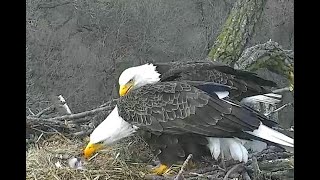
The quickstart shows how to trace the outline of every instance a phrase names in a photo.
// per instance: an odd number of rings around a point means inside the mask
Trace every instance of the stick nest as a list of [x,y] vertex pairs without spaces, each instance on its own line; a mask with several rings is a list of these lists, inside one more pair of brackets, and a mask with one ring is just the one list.
[[[152,156],[145,146],[139,146],[144,143],[137,137],[128,138],[113,146],[105,150],[89,161],[82,160],[84,169],[79,169],[71,168],[68,164],[68,159],[73,157],[77,158],[81,158],[81,153],[86,144],[85,141],[77,139],[68,139],[60,135],[54,135],[35,144],[30,145],[26,153],[26,179],[35,179],[40,180],[55,179],[60,180],[71,179],[75,179],[79,180],[84,179],[96,180],[101,179],[141,179],[148,172],[146,164],[152,157]],[[142,159],[133,159],[137,157],[145,157]],[[137,153],[137,156],[132,155]]]

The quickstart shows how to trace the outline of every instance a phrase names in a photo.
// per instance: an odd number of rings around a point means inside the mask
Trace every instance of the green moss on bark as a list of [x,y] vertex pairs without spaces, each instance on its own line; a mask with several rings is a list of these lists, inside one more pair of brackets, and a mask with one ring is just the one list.
[[238,0],[235,4],[221,31],[209,53],[208,57],[214,61],[218,60],[229,65],[233,65],[235,61],[239,58],[247,42],[253,31],[254,26],[260,17],[262,11],[265,4],[265,0]]

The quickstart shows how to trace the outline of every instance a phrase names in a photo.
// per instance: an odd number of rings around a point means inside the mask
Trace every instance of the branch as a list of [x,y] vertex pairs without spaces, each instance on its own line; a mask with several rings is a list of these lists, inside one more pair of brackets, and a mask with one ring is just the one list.
[[285,50],[276,42],[269,40],[268,42],[251,47],[244,50],[241,56],[234,65],[234,68],[238,69],[251,71],[255,71],[261,68],[266,68],[273,72],[287,77],[290,83],[291,89],[293,89],[294,79],[294,52],[291,50]]
[[283,109],[288,106],[292,106],[294,104],[292,103],[289,103],[285,104],[275,110],[269,112],[263,115],[268,116],[272,114],[282,110]]
[[228,180],[229,175],[234,171],[241,167],[243,167],[241,162],[240,164],[238,164],[232,167],[226,174],[223,179],[224,180]]
[[[56,117],[52,118],[40,118],[38,117],[51,110],[57,109],[58,105],[54,102],[54,104],[43,110],[36,115],[26,116],[26,125],[32,130],[49,133],[52,131],[48,132],[48,127],[54,127],[56,131],[69,135],[74,136],[84,136],[89,134],[93,131],[93,127],[92,123],[84,124],[90,120],[95,123],[95,119],[99,120],[104,118],[98,115],[91,118],[83,118],[89,116],[94,115],[102,111],[106,111],[111,110],[115,107],[117,100],[118,99],[114,99],[97,108],[83,112],[75,114],[70,114]],[[70,110],[67,111],[71,112]]]
[[279,93],[292,91],[292,88],[290,87],[286,87],[284,88],[278,89],[271,91],[274,93]]
[[[107,106],[99,108],[98,108],[91,110],[75,114],[61,116],[53,118],[46,119],[31,117],[32,116],[27,116],[27,120],[40,121],[46,121],[58,124],[65,124],[60,121],[67,120],[69,120],[82,118],[88,116],[96,114],[98,112],[106,110],[110,110],[114,108],[114,106]],[[72,122],[76,122],[78,121],[74,121]]]
[[[52,105],[53,106],[50,106],[44,109],[34,116],[37,117],[38,117],[38,118],[45,113],[49,114],[51,111],[52,113],[55,109],[56,108]],[[48,113],[46,112],[50,112]]]
[[220,61],[226,64],[233,66],[234,62],[236,62],[240,56],[242,52],[253,32],[254,27],[256,23],[260,18],[266,1],[264,0],[237,0],[234,4],[234,6],[231,11],[221,31],[209,53],[208,58],[214,61]]
[[36,115],[30,110],[32,109],[28,108],[29,112],[33,115]]
[[244,180],[251,180],[251,179],[246,170],[245,169],[242,173],[242,176]]
[[81,136],[85,136],[90,134],[94,131],[92,130],[88,130],[86,131],[81,131],[73,133],[73,136],[79,136],[77,137]]
[[46,123],[56,125],[62,126],[66,126],[66,124],[64,122],[53,119],[55,118],[45,119],[38,118],[34,117],[28,116],[26,117],[27,123],[28,125],[28,123],[33,124],[44,124]]
[[175,178],[173,179],[175,180],[179,180],[184,179],[182,174],[184,171],[189,161],[192,157],[192,154],[189,154],[187,158],[184,162],[179,172]]

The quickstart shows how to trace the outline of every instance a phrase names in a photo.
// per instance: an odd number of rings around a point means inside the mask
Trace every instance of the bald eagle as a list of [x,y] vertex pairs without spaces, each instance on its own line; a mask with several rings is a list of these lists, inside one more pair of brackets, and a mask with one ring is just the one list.
[[[147,141],[154,153],[159,158],[161,165],[154,171],[158,174],[162,174],[174,163],[180,160],[184,160],[187,155],[191,153],[194,155],[194,159],[199,159],[205,155],[210,155],[216,159],[222,155],[232,158],[241,162],[246,162],[248,159],[248,152],[245,146],[246,143],[256,140],[281,146],[293,148],[293,139],[282,134],[270,128],[276,124],[263,115],[250,108],[243,105],[234,99],[242,95],[250,90],[251,95],[265,90],[259,86],[265,82],[262,78],[259,85],[255,85],[253,79],[251,82],[238,73],[230,72],[234,74],[224,72],[224,75],[220,75],[220,82],[218,77],[211,79],[212,82],[197,81],[191,78],[192,81],[185,81],[182,79],[174,79],[168,80],[161,79],[167,72],[160,74],[155,66],[151,64],[146,65],[139,66],[140,70],[134,68],[130,68],[123,72],[119,79],[120,89],[119,93],[123,96],[119,99],[116,107],[109,115],[93,132],[90,137],[90,141],[84,151],[84,155],[87,159],[96,151],[106,146],[114,143],[123,138],[131,135],[139,131],[145,134]],[[249,73],[247,75],[254,79],[257,77],[253,74]],[[241,91],[236,87],[243,87]],[[183,78],[182,71],[179,76]]]
[[[194,81],[214,82],[220,84],[230,86],[234,88],[230,92],[229,97],[234,100],[246,102],[251,101],[262,102],[271,104],[280,102],[281,95],[272,93],[269,87],[276,87],[277,85],[275,82],[263,79],[254,73],[241,70],[237,70],[219,62],[205,61],[185,61],[187,62],[180,61],[175,62],[161,63],[151,63],[129,68],[123,71],[119,78],[119,95],[123,96],[132,89],[138,88],[147,84],[153,84],[158,82],[179,81],[183,80]],[[208,87],[208,86],[203,85],[202,89]]]

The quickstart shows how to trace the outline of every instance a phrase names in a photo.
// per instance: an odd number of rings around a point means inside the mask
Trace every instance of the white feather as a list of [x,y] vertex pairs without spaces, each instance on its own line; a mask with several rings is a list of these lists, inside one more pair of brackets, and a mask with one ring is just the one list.
[[269,94],[264,94],[264,96],[276,98],[281,99],[282,97],[282,95],[273,93],[267,93]]
[[212,158],[213,156],[215,160],[217,160],[220,154],[220,138],[207,137],[208,143],[208,145],[207,145],[212,155]]
[[132,79],[134,79],[134,84],[133,88],[138,88],[143,86],[147,84],[153,84],[159,81],[160,81],[160,76],[161,74],[156,71],[156,66],[155,66],[152,64],[145,64],[139,66],[131,67],[123,71],[119,78],[119,85],[124,85],[130,81]]
[[102,123],[98,125],[98,127],[94,130],[90,136],[90,142],[94,144],[100,142],[102,142],[107,145],[107,144],[111,144],[125,137],[127,137],[133,134],[139,128],[137,127],[132,125],[122,119],[119,115],[117,105],[114,109]]
[[237,160],[241,162],[247,162],[248,158],[248,152],[244,146],[241,140],[236,138],[221,138],[207,137],[208,143],[208,145],[207,145],[214,159],[215,158],[217,160],[219,156],[219,155],[223,153],[226,159],[230,159],[231,158],[235,160]]
[[226,102],[232,105],[240,107],[240,105],[236,104],[225,99],[221,99],[221,100]]
[[270,104],[276,104],[280,102],[281,102],[282,95],[272,93],[268,93],[268,94],[259,95],[247,97],[241,100],[241,103],[260,102]]
[[254,132],[246,131],[246,132],[253,135],[269,141],[285,146],[292,147],[294,147],[294,140],[291,138],[281,133],[270,128],[266,126],[261,123],[260,124],[259,128],[253,131]]
[[246,148],[241,144],[239,145],[242,151],[242,161],[246,163],[248,160],[248,152]]
[[242,153],[242,161],[246,163],[248,159],[248,151],[246,146],[244,146],[246,142],[247,144],[248,140],[240,139],[236,137],[234,137],[235,141],[236,141],[238,142],[240,147],[241,147]]
[[230,150],[229,148],[232,157],[235,161],[236,160],[242,161],[242,151],[240,146],[236,143],[231,143],[229,146]]
[[276,104],[280,102],[281,102],[282,95],[270,93],[269,94],[259,95],[248,97],[241,100],[242,103],[259,102],[270,104]]
[[220,99],[222,99],[228,96],[229,94],[229,92],[227,91],[218,91],[216,92],[215,92],[219,98]]

